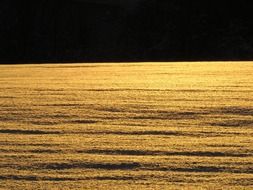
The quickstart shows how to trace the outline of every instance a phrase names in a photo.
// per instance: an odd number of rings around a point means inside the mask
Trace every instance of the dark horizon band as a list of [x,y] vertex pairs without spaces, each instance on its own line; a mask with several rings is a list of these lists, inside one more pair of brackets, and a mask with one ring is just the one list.
[[191,1],[179,0],[77,0],[28,0],[24,1],[14,0],[1,0],[0,5],[0,63],[66,62],[122,62],[165,61],[223,61],[239,60],[246,61],[253,60],[253,25],[251,19],[251,6],[247,1],[235,2],[224,0],[215,0],[207,2],[200,0]]

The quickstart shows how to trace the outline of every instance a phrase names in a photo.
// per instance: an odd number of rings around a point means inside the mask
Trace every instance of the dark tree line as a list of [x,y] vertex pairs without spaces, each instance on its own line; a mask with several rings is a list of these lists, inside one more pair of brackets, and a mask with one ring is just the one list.
[[192,60],[253,60],[253,28],[250,3],[246,1],[234,2],[226,0],[214,0],[210,1],[196,0],[139,0],[135,2],[131,0],[131,6],[112,2],[118,0],[102,1],[70,0],[0,0],[0,62],[5,63],[41,62],[110,61],[157,61]]

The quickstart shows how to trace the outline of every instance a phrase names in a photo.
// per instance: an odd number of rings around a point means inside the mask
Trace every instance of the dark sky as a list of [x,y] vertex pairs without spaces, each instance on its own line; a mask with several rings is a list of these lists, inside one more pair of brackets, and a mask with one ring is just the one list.
[[118,61],[122,62],[129,61],[183,61],[228,60],[253,60],[253,28],[250,1],[200,0],[35,0],[0,0],[0,62],[7,63],[50,62],[103,62]]

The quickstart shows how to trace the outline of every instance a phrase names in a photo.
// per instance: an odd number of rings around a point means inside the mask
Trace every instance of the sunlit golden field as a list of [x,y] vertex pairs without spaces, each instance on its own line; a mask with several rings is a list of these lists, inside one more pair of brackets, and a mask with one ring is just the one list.
[[253,189],[253,63],[219,62],[215,63],[150,63],[128,64],[89,64],[0,65],[0,189],[22,190],[27,189],[51,189],[55,190],[90,189],[115,189],[119,190],[130,189]]

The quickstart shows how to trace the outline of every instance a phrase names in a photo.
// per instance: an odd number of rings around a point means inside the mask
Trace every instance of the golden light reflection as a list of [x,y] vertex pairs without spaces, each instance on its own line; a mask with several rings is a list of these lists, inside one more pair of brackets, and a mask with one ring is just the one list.
[[221,186],[225,189],[250,189],[252,185],[253,141],[252,137],[253,131],[253,68],[251,62],[197,62],[193,63],[149,63],[93,64],[60,64],[4,66],[0,66],[0,176],[0,189],[66,189],[141,189],[216,188]]

